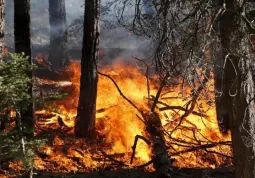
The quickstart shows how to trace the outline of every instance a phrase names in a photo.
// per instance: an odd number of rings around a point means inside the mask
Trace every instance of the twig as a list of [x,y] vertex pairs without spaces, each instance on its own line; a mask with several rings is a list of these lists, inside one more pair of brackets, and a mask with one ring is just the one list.
[[[221,142],[217,143],[215,143],[202,145],[195,147],[189,148],[191,149],[184,150],[171,154],[171,156],[175,156],[177,155],[186,153],[195,151],[203,149],[204,150],[208,152],[211,152],[205,149],[207,148],[211,148],[214,147],[218,145],[220,145],[223,143]],[[231,156],[220,154],[223,156],[229,157]],[[219,152],[215,152],[213,153],[217,153]]]
[[152,64],[148,65],[144,60],[137,58],[133,56],[132,55],[133,58],[143,63],[144,63],[144,64],[146,67],[146,76],[147,84],[148,98],[150,95],[150,87],[149,74],[149,70]]
[[[159,111],[171,110],[175,110],[175,109],[183,111],[186,111],[186,109],[180,106],[170,106],[167,104],[161,101],[158,101],[158,103],[166,107],[159,108]],[[192,114],[202,117],[203,117],[207,118],[208,116],[206,114],[200,113],[196,111],[192,111]],[[152,99],[156,97],[154,97],[152,98],[146,98],[149,100],[154,100]]]
[[[180,106],[165,106],[167,107],[163,107],[159,109],[160,111],[171,110],[176,110],[174,109],[180,110],[185,112],[185,108],[184,108]],[[191,112],[191,113],[198,116],[202,117],[206,117],[204,118],[209,117],[205,114],[194,111]]]
[[[210,74],[210,70],[207,68],[205,72],[205,77],[200,86],[198,87],[197,91],[194,91],[194,94],[191,100],[187,103],[186,107],[185,112],[180,118],[179,124],[171,131],[171,134],[181,125],[182,121],[190,115],[194,110],[196,103],[196,101],[202,91],[209,80]],[[189,107],[190,105],[190,109]]]

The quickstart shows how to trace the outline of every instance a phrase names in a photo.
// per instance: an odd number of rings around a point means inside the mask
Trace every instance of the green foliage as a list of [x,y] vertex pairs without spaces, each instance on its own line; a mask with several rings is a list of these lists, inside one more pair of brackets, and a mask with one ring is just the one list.
[[29,94],[29,88],[31,83],[31,79],[29,78],[27,74],[31,72],[33,66],[31,65],[29,61],[29,57],[25,57],[23,53],[21,54],[10,54],[10,58],[9,59],[0,61],[0,110],[2,110],[6,108],[21,107],[25,108],[30,101],[31,101],[31,97]]
[[26,141],[25,143],[26,145],[26,153],[24,156],[22,149],[21,143],[21,139],[22,135],[18,129],[14,129],[9,132],[5,133],[4,132],[0,132],[0,138],[1,142],[0,151],[0,160],[3,159],[6,161],[11,161],[9,160],[16,161],[20,160],[23,162],[24,168],[24,169],[28,171],[29,170],[33,167],[33,159],[35,155],[35,154],[34,150],[37,150],[48,141],[45,139],[31,139],[29,140],[24,137]]
[[[8,161],[13,160],[22,160],[24,167],[27,171],[31,169],[33,165],[34,150],[38,149],[42,145],[46,142],[46,140],[40,139],[30,138],[26,137],[25,130],[21,127],[20,123],[22,123],[22,118],[19,117],[19,113],[16,113],[16,117],[11,116],[11,111],[19,111],[26,108],[28,104],[32,102],[31,93],[28,92],[32,85],[32,70],[34,67],[30,62],[30,57],[26,57],[23,53],[19,54],[9,54],[9,58],[4,60],[0,60],[0,126],[4,124],[5,130],[6,131],[0,130],[0,160]],[[24,139],[25,147],[25,155],[22,148],[22,139]],[[11,128],[11,123],[16,123],[16,127]]]

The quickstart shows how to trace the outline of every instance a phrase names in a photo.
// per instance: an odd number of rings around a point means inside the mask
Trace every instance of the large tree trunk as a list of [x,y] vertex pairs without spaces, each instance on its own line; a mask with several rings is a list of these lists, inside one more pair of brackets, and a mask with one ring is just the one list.
[[[223,122],[225,122],[226,129],[231,129],[234,159],[237,178],[250,178],[255,177],[255,162],[254,158],[255,154],[255,120],[254,97],[254,82],[252,79],[252,66],[255,59],[251,44],[249,41],[248,29],[242,18],[240,0],[226,0],[226,10],[220,20],[220,35],[223,57],[219,60],[222,60],[221,65],[223,71],[224,77],[216,76],[216,85],[218,81],[223,84],[222,94],[220,98],[216,103],[218,114],[222,114]],[[218,76],[218,73],[214,74]]]
[[[14,0],[14,27],[15,47],[15,52],[18,53],[22,53],[22,52],[27,56],[29,56],[29,63],[31,63],[31,51],[30,30],[30,0]],[[33,123],[34,125],[33,118],[33,105],[31,101],[28,106],[26,110],[22,110],[22,115],[24,130],[26,132],[31,136],[33,136]],[[31,98],[32,98],[32,85],[30,82],[29,86],[29,90],[28,91]],[[32,71],[31,71],[27,73],[28,77],[32,79]]]
[[0,59],[2,59],[4,55],[4,37],[5,21],[5,0],[0,0]]
[[[216,105],[217,117],[221,132],[227,134],[230,129],[230,124],[231,114],[229,111],[231,104],[231,99],[230,92],[228,86],[231,85],[232,80],[234,73],[232,65],[230,61],[224,58],[229,54],[230,50],[230,41],[233,36],[233,34],[237,27],[237,22],[234,22],[236,17],[232,0],[226,0],[227,9],[221,18],[218,29],[220,33],[221,44],[222,46],[221,56],[219,55],[214,62],[214,75],[215,86],[216,94],[215,92],[216,99],[215,97]],[[218,3],[213,5],[216,6],[222,7],[224,1],[220,0]],[[225,70],[223,68],[225,62]],[[239,43],[237,41],[236,45]]]
[[50,37],[49,60],[51,63],[53,68],[59,68],[63,67],[66,63],[68,58],[67,55],[67,26],[66,17],[65,0],[49,0],[49,11],[50,21],[49,19],[50,25]]
[[[254,88],[255,87],[254,82],[252,78],[252,72],[251,67],[254,62],[255,58],[251,54],[246,57],[242,57],[239,62],[239,65],[236,65],[238,70],[237,87],[237,94],[232,101],[233,110],[232,122],[232,130],[231,128],[232,135],[232,139],[234,158],[235,164],[236,178],[255,178],[255,159],[254,161],[255,155],[255,127]],[[244,40],[246,47],[248,40]]]
[[94,138],[95,134],[95,121],[96,107],[97,85],[98,80],[97,69],[98,50],[99,38],[99,28],[100,6],[100,0],[86,0],[85,3],[84,28],[83,47],[82,51],[81,68],[80,91],[79,103],[78,108],[78,112],[76,120],[75,131],[75,135],[78,137]]

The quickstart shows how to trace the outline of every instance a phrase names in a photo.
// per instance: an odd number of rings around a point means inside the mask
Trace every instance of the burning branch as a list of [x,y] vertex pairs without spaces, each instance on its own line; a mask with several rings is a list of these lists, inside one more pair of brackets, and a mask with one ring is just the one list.
[[131,165],[133,163],[134,155],[135,157],[135,152],[138,140],[139,139],[145,140],[144,141],[148,144],[146,145],[150,145],[151,144],[149,140],[146,138],[142,136],[138,135],[136,135],[135,138],[134,145],[132,146],[132,150],[133,150],[130,162]]
[[161,85],[160,86],[158,91],[154,100],[154,102],[151,108],[151,112],[155,112],[154,111],[156,107],[156,105],[159,99],[161,93],[163,89],[166,84],[166,82],[169,76],[169,74],[167,73],[162,81]]
[[[215,143],[200,145],[201,146],[192,147],[189,149],[184,150],[177,152],[174,153],[170,156],[174,156],[190,152],[197,151],[202,149],[208,152],[209,151],[205,149],[210,148],[212,148],[218,145],[222,145],[231,144],[231,142],[217,142],[219,143]],[[221,154],[221,156],[229,157],[229,158],[233,158],[234,157],[230,157],[231,156]],[[215,153],[217,154],[218,153],[214,152]]]
[[139,112],[140,112],[139,108],[129,99],[124,95],[115,81],[114,81],[112,77],[106,74],[100,73],[102,72],[97,71],[97,73],[101,75],[110,79],[114,84],[121,96],[130,104]]
[[[174,110],[180,110],[185,112],[186,110],[186,109],[180,106],[170,106],[167,104],[161,101],[159,101],[157,102],[165,107],[159,108],[159,111]],[[200,113],[196,111],[192,111],[191,113],[198,116],[207,118],[208,116],[206,114]],[[146,98],[149,100],[154,100],[155,97],[151,96],[154,98]]]
[[104,155],[104,156],[112,161],[117,163],[122,166],[127,166],[128,168],[128,165],[111,157],[111,156],[107,154],[103,151],[100,152]]

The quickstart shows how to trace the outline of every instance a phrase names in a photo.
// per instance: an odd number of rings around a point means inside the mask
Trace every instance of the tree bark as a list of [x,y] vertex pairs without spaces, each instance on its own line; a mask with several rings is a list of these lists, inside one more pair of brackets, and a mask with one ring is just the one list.
[[83,47],[82,52],[81,67],[80,90],[80,94],[78,108],[78,112],[76,120],[75,131],[75,135],[78,137],[93,138],[95,135],[95,121],[96,107],[97,85],[98,80],[97,69],[98,50],[99,38],[99,28],[100,6],[100,0],[85,0],[84,28]]
[[[218,29],[220,34],[221,43],[222,47],[221,56],[217,57],[214,63],[214,71],[215,91],[216,89],[215,98],[217,115],[217,119],[220,127],[221,132],[227,134],[230,129],[230,125],[231,113],[230,114],[228,106],[231,106],[231,99],[230,92],[228,87],[232,82],[231,78],[233,78],[233,68],[231,62],[225,57],[230,54],[231,37],[236,29],[238,25],[234,21],[237,15],[235,14],[232,0],[226,0],[226,10],[224,14],[219,18],[221,18]],[[223,8],[223,0],[219,0],[217,4],[213,4]],[[223,66],[225,62],[225,67]]]
[[[30,23],[30,0],[14,0],[14,28],[15,48],[15,52],[18,53],[22,53],[22,52],[27,56],[29,56],[29,60],[28,58],[30,64],[32,63],[31,58],[31,54]],[[34,125],[33,118],[33,103],[31,102],[26,109],[22,110],[22,117],[24,125],[24,131],[28,133],[31,136],[33,136],[33,123]],[[31,98],[32,98],[32,85],[30,82],[28,91]],[[32,71],[27,72],[28,77],[32,79]]]
[[2,59],[4,55],[4,37],[5,21],[5,0],[0,0],[0,59]]
[[66,17],[65,0],[49,0],[49,12],[50,20],[49,18],[50,26],[50,37],[49,60],[51,63],[53,68],[63,68],[66,63],[68,59],[67,52],[67,24]]
[[[252,66],[255,59],[247,26],[243,20],[242,13],[241,0],[226,0],[226,9],[220,20],[220,36],[222,48],[222,56],[220,65],[222,68],[224,76],[223,78],[219,77],[218,73],[215,73],[216,77],[215,83],[220,82],[223,84],[222,96],[216,100],[217,112],[223,117],[223,121],[226,125],[225,129],[231,129],[234,158],[236,175],[237,178],[248,178],[255,177],[255,159],[254,161],[255,153],[255,128],[254,89],[254,82],[252,78]],[[221,1],[221,7],[224,1]]]

